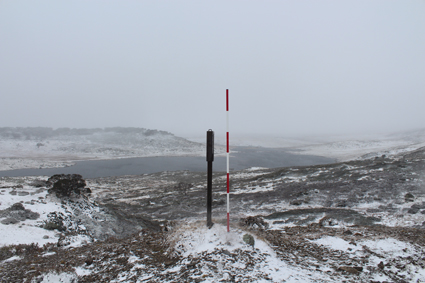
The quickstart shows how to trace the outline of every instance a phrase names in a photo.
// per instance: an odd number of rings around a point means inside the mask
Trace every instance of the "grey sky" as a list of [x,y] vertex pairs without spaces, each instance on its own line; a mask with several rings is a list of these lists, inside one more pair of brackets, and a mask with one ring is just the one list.
[[278,135],[292,135],[394,131],[424,127],[425,117],[425,1],[246,1],[74,1],[40,1],[0,0],[0,126],[96,127],[129,126],[160,129],[180,135],[201,135],[210,128],[218,132],[225,131],[225,89],[230,89],[230,133],[272,133]]

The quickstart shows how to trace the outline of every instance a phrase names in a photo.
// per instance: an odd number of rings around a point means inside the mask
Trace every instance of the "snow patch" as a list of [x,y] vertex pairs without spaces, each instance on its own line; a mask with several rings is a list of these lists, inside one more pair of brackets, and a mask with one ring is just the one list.
[[336,250],[340,250],[345,251],[350,249],[353,250],[357,250],[361,249],[361,247],[351,244],[348,242],[340,238],[336,237],[327,236],[312,241],[310,242],[317,243],[315,244],[326,246]]
[[39,277],[36,279],[32,280],[32,283],[36,283],[34,282],[41,283],[72,283],[77,282],[78,278],[77,278],[76,274],[68,273],[67,272],[61,273],[57,274],[59,273],[50,272],[52,273],[47,273],[47,274],[43,276],[42,281],[39,281]]
[[[215,262],[218,269],[216,274],[210,275],[208,267],[204,270],[206,277],[203,282],[216,282],[222,280],[231,280],[232,269],[244,270],[244,277],[257,278],[257,282],[299,282],[326,282],[323,275],[315,270],[311,270],[307,273],[299,268],[290,266],[279,258],[270,246],[265,242],[254,236],[255,242],[254,247],[250,246],[243,242],[244,231],[237,229],[227,232],[226,227],[219,224],[214,224],[212,228],[208,229],[203,222],[193,222],[181,226],[174,231],[171,240],[175,245],[176,251],[184,257],[188,257],[207,256]],[[256,263],[254,269],[250,270],[246,268],[246,262],[239,255],[248,253]],[[230,261],[224,259],[225,255],[233,256],[234,260]],[[219,269],[222,265],[223,270]]]

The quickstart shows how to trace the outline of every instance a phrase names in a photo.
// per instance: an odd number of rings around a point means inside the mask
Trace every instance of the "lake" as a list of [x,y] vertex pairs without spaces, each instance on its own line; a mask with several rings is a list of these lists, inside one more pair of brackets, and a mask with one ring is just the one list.
[[[112,176],[135,175],[154,173],[165,171],[175,171],[186,170],[198,172],[202,172],[207,170],[207,166],[206,157],[175,157],[143,157],[103,160],[78,161],[74,166],[59,168],[33,169],[21,169],[4,171],[0,171],[0,177],[35,176],[51,176],[55,174],[80,174],[85,178],[107,177]],[[335,163],[335,159],[318,156],[297,154],[283,149],[255,147],[237,147],[232,149],[230,160],[230,166],[232,171],[255,167],[277,168],[281,167],[302,166]],[[226,172],[226,157],[222,156],[215,156],[213,167],[213,172]]]

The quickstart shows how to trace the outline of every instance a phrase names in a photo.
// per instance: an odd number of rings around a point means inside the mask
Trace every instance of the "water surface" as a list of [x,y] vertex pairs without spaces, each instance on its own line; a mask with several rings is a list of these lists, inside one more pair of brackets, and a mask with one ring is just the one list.
[[[55,174],[80,174],[85,178],[107,177],[112,176],[135,175],[146,174],[167,171],[174,171],[187,170],[197,172],[206,172],[207,168],[206,157],[171,157],[144,157],[104,160],[79,161],[73,166],[61,168],[29,169],[20,169],[16,170],[0,171],[0,177],[31,176],[51,176]],[[335,163],[334,159],[319,156],[295,154],[282,149],[255,147],[239,147],[232,149],[230,161],[231,170],[240,170],[252,167],[261,167],[272,168],[324,164]],[[214,172],[226,172],[226,157],[219,157],[215,156],[213,167]]]

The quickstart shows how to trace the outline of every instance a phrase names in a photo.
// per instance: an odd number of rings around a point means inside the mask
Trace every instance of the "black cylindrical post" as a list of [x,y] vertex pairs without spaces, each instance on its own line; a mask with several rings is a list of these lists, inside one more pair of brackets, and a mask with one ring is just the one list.
[[212,164],[214,160],[214,133],[212,130],[208,130],[207,133],[207,154],[206,159],[208,164],[207,173],[207,225],[210,229],[213,225],[212,220],[212,169]]

